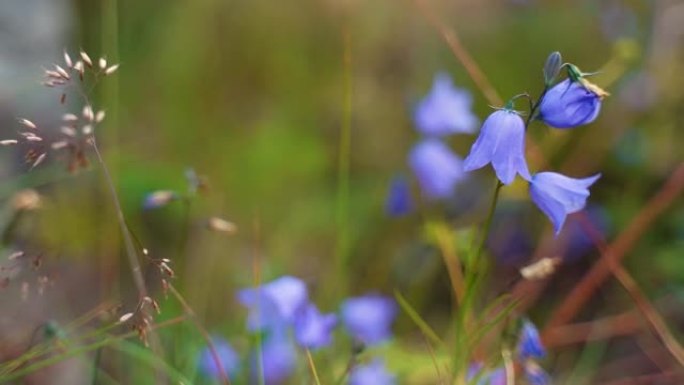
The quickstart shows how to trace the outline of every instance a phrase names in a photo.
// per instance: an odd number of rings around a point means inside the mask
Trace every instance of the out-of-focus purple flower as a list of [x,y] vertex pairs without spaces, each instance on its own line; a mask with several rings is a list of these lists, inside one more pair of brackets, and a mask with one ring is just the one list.
[[[477,385],[506,385],[506,375],[504,367],[500,367],[495,369],[481,374],[477,382]],[[478,363],[475,363],[470,365],[467,375],[467,381],[471,381],[479,374],[482,369],[482,364]]]
[[549,125],[556,128],[571,128],[590,123],[596,119],[600,111],[602,96],[608,95],[602,90],[583,79],[578,80],[566,79],[553,87],[546,93],[541,102],[539,109],[540,113],[539,118]]
[[[240,359],[237,353],[228,342],[221,338],[212,338],[212,342],[224,371],[227,375],[231,377],[235,375],[239,367],[239,363]],[[205,347],[201,352],[198,359],[198,367],[200,372],[211,378],[217,379],[221,378],[221,371],[216,364],[214,357],[209,347]]]
[[409,158],[410,165],[418,180],[421,190],[426,197],[430,199],[437,199],[446,198],[453,194],[456,184],[460,181],[465,178],[461,159],[450,150],[444,143],[437,139],[426,139],[416,145],[411,152]]
[[463,170],[472,171],[491,163],[499,180],[506,185],[512,183],[516,174],[520,174],[525,180],[530,180],[530,174],[524,157],[525,139],[525,124],[521,117],[515,111],[508,109],[500,109],[491,114],[483,123],[480,134],[471,149],[470,153],[463,162]]
[[443,136],[456,133],[473,133],[478,123],[478,119],[472,111],[472,97],[467,90],[454,87],[448,73],[438,73],[434,79],[432,90],[417,106],[414,117],[418,131],[429,136]]
[[521,360],[525,360],[529,358],[536,359],[543,358],[546,353],[545,349],[542,344],[538,331],[534,324],[527,320],[524,320],[518,342],[518,353]]
[[[296,358],[297,353],[294,345],[290,338],[287,337],[285,333],[279,332],[268,337],[262,346],[261,353],[261,362],[263,370],[262,374],[266,385],[276,385],[282,383],[292,374],[296,367]],[[254,356],[252,362],[252,375],[255,380],[259,378],[259,368],[258,350]]]
[[168,190],[158,190],[150,193],[144,199],[142,207],[146,210],[154,209],[166,206],[166,205],[179,198],[178,194],[174,191]]
[[403,176],[398,176],[392,180],[386,202],[385,210],[388,215],[393,217],[397,217],[405,215],[411,212],[413,208],[411,197],[410,187],[407,180]]
[[248,328],[253,331],[275,326],[291,325],[294,320],[295,313],[308,303],[308,296],[306,284],[298,278],[290,276],[284,276],[258,287],[246,289],[239,291],[237,296],[239,301],[249,309],[248,324]]
[[298,344],[306,348],[315,349],[329,345],[332,341],[332,332],[337,324],[337,316],[334,314],[321,314],[314,304],[308,304],[297,312],[294,325],[295,337]]
[[547,385],[551,384],[551,380],[549,376],[537,363],[532,360],[528,360],[524,362],[524,371],[528,381],[529,385]]
[[396,383],[395,376],[386,369],[383,361],[379,359],[375,359],[371,364],[355,366],[350,373],[349,378],[349,385],[393,385]]
[[533,176],[530,182],[530,194],[533,201],[546,216],[552,221],[556,235],[560,232],[568,214],[574,213],[583,209],[590,194],[588,188],[599,179],[600,173],[591,177],[580,179],[571,178],[554,172],[541,172]]
[[367,345],[373,345],[382,342],[391,337],[391,326],[397,314],[398,309],[395,301],[388,297],[372,294],[366,296],[350,298],[343,302],[341,306],[341,315],[342,321],[350,335],[359,341]]

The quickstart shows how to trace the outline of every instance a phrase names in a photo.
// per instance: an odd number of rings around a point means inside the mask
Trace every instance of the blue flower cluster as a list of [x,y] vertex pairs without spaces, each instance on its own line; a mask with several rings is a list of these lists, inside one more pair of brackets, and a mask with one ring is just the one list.
[[[472,111],[472,97],[468,91],[454,86],[448,74],[440,72],[435,76],[431,92],[419,102],[414,113],[414,124],[422,139],[410,151],[408,163],[419,184],[422,195],[429,200],[445,199],[452,195],[457,184],[465,178],[462,159],[445,144],[444,138],[453,134],[467,134],[474,133],[479,122],[478,118]],[[401,177],[397,177],[391,184],[386,205],[386,212],[393,217],[408,214],[412,208],[409,184]]]
[[[341,304],[339,315],[332,313],[321,313],[315,304],[310,301],[306,284],[300,279],[290,276],[284,276],[259,286],[242,290],[237,293],[237,300],[248,309],[247,326],[248,330],[261,336],[261,347],[250,356],[251,376],[255,379],[262,375],[266,384],[279,384],[288,379],[297,367],[297,347],[312,350],[320,349],[331,345],[333,341],[333,333],[340,320],[349,336],[359,345],[370,346],[381,343],[391,338],[392,334],[391,328],[398,311],[396,303],[390,298],[375,294],[349,298]],[[357,365],[350,371],[349,384],[354,385],[394,385],[394,376],[385,369],[384,363],[380,360],[376,360],[366,365]],[[224,369],[231,377],[236,374],[240,366],[240,357],[225,340],[214,338],[214,344]],[[221,374],[210,351],[207,347],[200,355],[198,367],[207,377],[218,378]]]
[[[480,132],[467,157],[462,162],[441,139],[446,135],[456,133],[471,133],[477,121],[470,109],[473,101],[466,91],[455,88],[446,74],[438,74],[430,94],[419,104],[415,114],[415,121],[419,131],[426,137],[414,147],[409,156],[409,162],[417,178],[424,196],[429,199],[449,198],[458,183],[467,177],[467,173],[491,164],[498,179],[504,185],[512,184],[517,174],[529,183],[531,199],[552,223],[556,234],[560,233],[567,216],[583,209],[589,194],[589,187],[599,179],[600,174],[585,178],[573,178],[554,172],[548,171],[530,174],[525,157],[525,132],[532,118],[540,120],[553,127],[567,129],[594,122],[600,112],[601,102],[607,93],[587,80],[582,72],[573,64],[562,64],[560,54],[554,52],[548,59],[544,70],[546,87],[543,94],[530,111],[530,119],[525,120],[513,108],[514,100],[489,115],[482,125]],[[392,215],[406,214],[411,208],[407,182],[395,181],[391,187],[387,205],[388,212]],[[554,85],[555,80],[563,67],[568,68],[568,78]]]

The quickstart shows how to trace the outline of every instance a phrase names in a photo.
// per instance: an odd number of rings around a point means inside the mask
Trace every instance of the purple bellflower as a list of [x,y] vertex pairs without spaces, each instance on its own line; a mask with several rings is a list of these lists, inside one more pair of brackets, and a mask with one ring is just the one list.
[[332,334],[333,330],[337,324],[337,316],[334,314],[321,314],[314,304],[308,304],[297,312],[294,323],[295,339],[299,345],[309,349],[317,349],[329,345],[332,341]]
[[422,192],[429,199],[439,199],[446,198],[453,194],[456,184],[466,177],[462,167],[462,160],[450,150],[448,146],[438,139],[426,139],[416,145],[411,152],[409,156],[409,163],[418,180]]
[[472,111],[472,97],[468,91],[453,86],[451,78],[445,73],[439,73],[435,76],[431,92],[417,105],[414,116],[416,126],[419,132],[428,136],[444,136],[456,133],[473,133],[478,123],[478,119]]
[[588,188],[599,179],[600,173],[591,177],[580,179],[571,178],[554,172],[542,172],[534,175],[530,182],[530,194],[533,201],[538,207],[552,222],[556,235],[560,233],[568,214],[574,213],[583,209],[590,194]]
[[[264,379],[264,383],[268,385],[276,385],[284,382],[294,371],[296,367],[297,352],[293,343],[289,337],[282,331],[269,336],[263,344],[261,350],[261,362],[263,370],[262,374]],[[259,372],[260,367],[257,355],[258,350],[253,357],[252,362],[252,375],[255,380],[259,378]]]
[[413,207],[411,196],[410,187],[407,180],[404,177],[398,176],[392,180],[385,205],[386,214],[392,217],[398,217],[406,215],[412,211]]
[[469,154],[464,161],[463,166],[464,171],[472,171],[483,167],[489,163],[491,163],[499,180],[507,185],[513,182],[516,174],[520,174],[525,180],[530,180],[530,174],[524,157],[525,139],[525,123],[518,113],[510,109],[506,108],[497,110],[488,117],[483,124],[479,136],[473,145]]
[[248,329],[252,331],[273,327],[280,327],[292,324],[297,311],[308,303],[308,296],[306,284],[299,279],[291,276],[284,276],[256,288],[242,289],[237,296],[239,301],[249,309],[248,324]]
[[388,372],[382,360],[376,358],[371,364],[355,366],[349,374],[349,385],[395,385],[395,376]]
[[[236,351],[232,348],[228,342],[221,338],[212,338],[212,342],[224,370],[227,375],[232,378],[236,373],[239,367],[240,358]],[[206,376],[215,379],[221,378],[221,372],[217,365],[213,355],[209,347],[205,347],[201,352],[198,359],[198,367],[200,372]]]
[[524,320],[518,343],[518,354],[523,361],[529,358],[536,359],[543,358],[546,353],[545,349],[542,344],[540,336],[538,331],[534,324],[529,321]]
[[341,315],[342,321],[349,334],[357,340],[367,345],[375,345],[388,339],[391,335],[391,326],[397,314],[398,309],[396,303],[391,298],[378,295],[366,295],[366,296],[350,298],[343,302],[341,306]]
[[604,91],[583,78],[577,80],[567,79],[559,83],[553,87],[544,95],[539,108],[540,113],[539,118],[547,124],[556,128],[571,128],[590,123],[596,119],[600,111],[602,98],[608,94]]

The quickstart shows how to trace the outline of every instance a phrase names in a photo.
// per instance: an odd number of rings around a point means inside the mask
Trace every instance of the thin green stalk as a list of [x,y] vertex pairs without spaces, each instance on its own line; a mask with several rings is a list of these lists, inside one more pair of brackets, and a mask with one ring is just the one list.
[[344,70],[344,88],[343,119],[339,141],[338,170],[337,211],[337,238],[335,254],[336,258],[336,270],[335,272],[338,282],[343,286],[339,288],[342,293],[347,286],[347,259],[349,250],[349,210],[350,190],[349,185],[351,137],[352,93],[351,60],[351,35],[348,27],[345,23],[343,34],[344,44],[343,60]]

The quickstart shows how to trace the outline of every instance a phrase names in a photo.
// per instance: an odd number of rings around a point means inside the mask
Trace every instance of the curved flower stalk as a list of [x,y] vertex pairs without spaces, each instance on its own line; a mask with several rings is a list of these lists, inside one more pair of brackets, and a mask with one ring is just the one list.
[[552,222],[556,235],[560,233],[568,214],[574,213],[583,209],[590,194],[588,188],[600,178],[600,173],[591,177],[580,179],[571,178],[555,172],[542,172],[536,174],[531,178],[530,185],[530,194],[533,201],[538,207]]
[[489,116],[482,125],[481,132],[464,161],[463,166],[464,171],[473,171],[491,163],[499,180],[506,185],[512,183],[517,173],[527,181],[531,178],[524,156],[525,138],[525,123],[518,113],[507,107],[496,111]]

